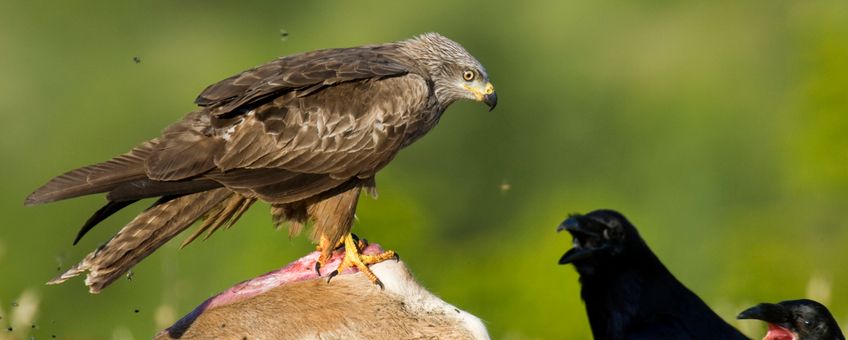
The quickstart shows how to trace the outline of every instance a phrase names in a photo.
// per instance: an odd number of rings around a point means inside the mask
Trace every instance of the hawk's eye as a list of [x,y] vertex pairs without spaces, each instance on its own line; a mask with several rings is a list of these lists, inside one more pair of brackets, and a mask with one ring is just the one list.
[[465,70],[463,73],[463,77],[466,81],[470,81],[474,79],[475,78],[475,74],[474,72],[469,70]]

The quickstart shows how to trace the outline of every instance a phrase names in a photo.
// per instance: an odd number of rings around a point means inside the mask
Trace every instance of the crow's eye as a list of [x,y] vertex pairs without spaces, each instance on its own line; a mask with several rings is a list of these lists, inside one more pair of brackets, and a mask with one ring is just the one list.
[[475,78],[475,74],[474,72],[469,70],[465,70],[463,73],[463,78],[467,81],[471,81]]

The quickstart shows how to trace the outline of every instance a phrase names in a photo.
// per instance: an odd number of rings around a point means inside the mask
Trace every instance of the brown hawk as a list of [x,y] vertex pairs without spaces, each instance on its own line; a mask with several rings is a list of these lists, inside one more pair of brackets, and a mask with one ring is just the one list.
[[122,228],[114,237],[50,283],[59,283],[88,271],[85,283],[95,294],[166,242],[199,220],[204,221],[183,245],[205,232],[207,237],[222,226],[230,227],[255,200],[270,202],[274,224],[289,222],[290,234],[298,234],[308,222],[313,222],[312,240],[318,243],[324,260],[342,243],[347,253],[341,269],[354,266],[379,283],[366,266],[395,256],[391,250],[379,256],[362,255],[350,232],[360,190],[375,193],[374,176],[403,149],[432,129],[450,104],[463,98],[483,102],[493,109],[498,100],[483,66],[457,43],[431,32],[408,40],[378,45],[320,50],[279,58],[209,86],[194,101],[199,107],[156,137],[109,161],[73,170],[53,179],[26,198],[27,206],[98,193],[107,193],[108,203],[95,213],[80,229],[74,244],[95,225],[117,211],[143,198],[158,197],[154,204]]

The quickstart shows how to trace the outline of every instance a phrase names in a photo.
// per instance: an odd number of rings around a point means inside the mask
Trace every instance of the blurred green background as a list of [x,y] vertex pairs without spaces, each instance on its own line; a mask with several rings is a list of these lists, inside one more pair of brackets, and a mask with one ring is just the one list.
[[[422,283],[440,297],[482,318],[495,339],[584,339],[590,337],[574,268],[556,265],[558,257],[570,247],[571,237],[554,231],[566,214],[606,207],[623,211],[676,276],[728,319],[755,302],[811,297],[825,302],[843,324],[848,320],[848,222],[848,1],[560,1],[289,2],[181,1],[83,1],[5,0],[0,3],[0,158],[0,186],[0,338],[145,339],[213,294],[241,281],[281,266],[313,249],[304,236],[289,240],[286,233],[272,229],[266,205],[256,204],[235,228],[181,250],[172,241],[136,267],[132,280],[121,280],[99,295],[89,295],[80,278],[59,286],[42,285],[114,234],[142,205],[128,209],[100,225],[75,248],[70,244],[80,224],[105,201],[101,195],[30,208],[23,207],[24,196],[56,174],[114,156],[151,137],[193,108],[192,100],[206,85],[282,55],[316,49],[400,40],[435,30],[461,43],[486,66],[501,98],[498,109],[488,114],[480,103],[459,103],[450,108],[435,131],[400,154],[379,176],[380,199],[362,198],[355,232],[400,253]],[[756,339],[765,330],[760,323],[731,321]]]

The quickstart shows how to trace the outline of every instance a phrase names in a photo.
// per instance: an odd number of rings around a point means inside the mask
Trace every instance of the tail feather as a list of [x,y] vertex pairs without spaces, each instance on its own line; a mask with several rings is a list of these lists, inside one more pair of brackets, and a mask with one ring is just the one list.
[[248,198],[237,194],[230,196],[230,198],[215,208],[205,217],[202,225],[193,233],[181,243],[181,248],[188,245],[204,232],[207,232],[204,240],[209,238],[212,234],[222,226],[226,224],[228,228],[234,224],[251,205],[255,202],[256,198]]
[[88,272],[85,282],[91,293],[97,293],[120,277],[133,266],[140,261],[233,195],[234,193],[225,188],[218,188],[213,190],[175,197],[163,202],[159,202],[140,214],[123,228],[108,242],[89,254],[79,263],[64,273],[47,283],[58,284],[78,275]]
[[92,228],[105,219],[122,209],[138,201],[136,200],[130,200],[126,201],[116,201],[118,202],[111,201],[109,202],[94,213],[84,224],[79,231],[72,244],[76,245],[84,235],[88,233]]
[[138,146],[129,152],[102,163],[95,164],[70,171],[54,178],[28,196],[25,201],[25,205],[32,205],[46,203],[85,195],[109,191],[126,182],[146,178],[145,162],[158,142],[155,138]]

